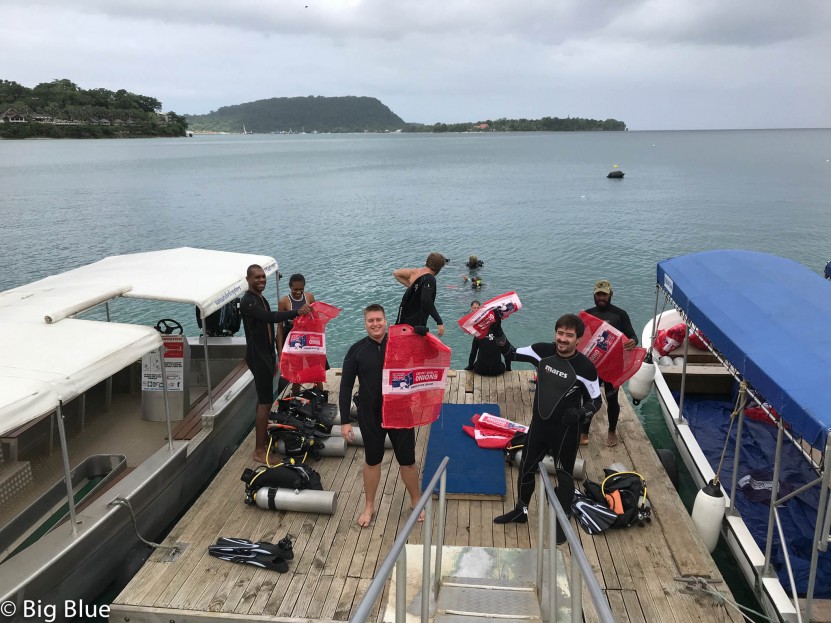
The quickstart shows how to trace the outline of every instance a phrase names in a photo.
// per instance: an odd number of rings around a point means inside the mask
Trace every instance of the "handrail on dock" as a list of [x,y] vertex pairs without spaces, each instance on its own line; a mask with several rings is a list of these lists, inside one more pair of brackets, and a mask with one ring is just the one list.
[[[405,525],[393,544],[389,553],[382,563],[360,603],[355,610],[349,623],[364,623],[369,615],[373,605],[383,592],[384,587],[394,568],[396,568],[396,594],[395,619],[397,623],[404,623],[406,619],[406,542],[418,522],[421,511],[425,510],[425,519],[423,523],[423,566],[421,619],[422,623],[427,623],[430,616],[430,600],[431,594],[437,593],[441,576],[442,552],[444,541],[446,502],[446,469],[450,458],[445,456],[428,484]],[[436,545],[435,577],[432,583],[430,577],[431,542],[433,511],[432,493],[439,483],[439,498],[438,537]],[[423,590],[428,586],[433,590]]]
[[545,530],[545,511],[548,506],[553,512],[549,514],[548,527],[549,549],[549,621],[556,621],[557,599],[556,581],[558,569],[556,543],[557,524],[560,525],[570,549],[571,561],[568,578],[571,597],[571,622],[577,623],[582,621],[582,584],[585,582],[593,607],[600,623],[614,623],[615,621],[608,602],[595,576],[578,537],[556,495],[545,466],[540,461],[539,468],[540,491],[544,494],[546,503],[539,504],[537,563],[537,586],[539,590],[538,598],[542,598],[543,559]]

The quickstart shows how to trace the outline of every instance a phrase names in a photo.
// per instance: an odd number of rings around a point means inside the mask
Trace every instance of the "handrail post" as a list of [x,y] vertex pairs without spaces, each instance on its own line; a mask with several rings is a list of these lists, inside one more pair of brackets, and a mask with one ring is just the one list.
[[71,531],[73,536],[77,536],[78,534],[73,486],[71,479],[71,474],[69,460],[67,439],[64,422],[64,415],[62,409],[63,402],[59,400],[56,416],[61,446],[65,477],[67,496],[67,501],[70,518]]
[[445,532],[446,510],[446,470],[441,473],[440,482],[437,535],[435,565],[435,573],[433,583],[433,591],[437,599],[441,583],[443,544],[444,546]]
[[677,422],[682,422],[684,418],[683,415],[683,410],[685,394],[685,390],[687,371],[687,366],[689,342],[690,327],[688,322],[685,322],[685,335],[683,355],[683,360],[680,391],[680,395],[678,409],[678,415]]
[[[428,623],[430,612],[430,600],[432,583],[430,580],[431,564],[431,551],[433,506],[432,491],[425,508],[425,519],[422,525],[423,537],[422,583],[421,614],[421,623]],[[414,509],[414,513],[419,512]]]
[[[553,507],[549,516],[548,525],[549,541],[549,621],[553,623],[557,621],[558,603],[558,586],[557,582],[558,568],[558,560],[556,544],[556,535],[557,519]],[[549,504],[550,502],[546,491],[546,498]]]
[[735,508],[736,494],[740,465],[741,440],[743,435],[744,413],[744,406],[746,403],[746,395],[742,402],[739,410],[733,466],[731,482],[730,501],[727,510],[732,516],[738,514]]
[[396,623],[406,623],[406,605],[407,601],[406,597],[407,581],[406,548],[403,548],[396,562],[396,600],[395,609]]
[[763,574],[768,576],[772,571],[771,564],[772,542],[775,517],[774,517],[776,502],[777,504],[779,478],[781,465],[781,458],[782,446],[784,435],[784,422],[779,419],[775,453],[773,475],[771,489],[771,499],[770,503],[765,548]]
[[[828,495],[829,484],[831,479],[831,434],[827,434],[822,464],[823,468],[821,476],[821,487],[817,513],[817,521],[815,527],[810,569],[805,604],[805,620],[810,621],[812,616],[813,598],[816,576],[817,562],[820,551],[826,551],[831,527],[831,502]],[[825,515],[824,520],[820,521],[823,511]]]
[[572,555],[570,569],[570,581],[569,581],[571,593],[571,613],[573,622],[578,623],[582,621],[582,576],[577,565],[576,557]]
[[538,478],[539,482],[538,491],[540,491],[538,507],[538,525],[537,536],[538,542],[536,568],[536,587],[538,594],[538,601],[541,601],[543,597],[543,574],[544,564],[543,560],[545,548],[545,528],[546,508],[549,503],[547,493],[542,481],[541,473]]

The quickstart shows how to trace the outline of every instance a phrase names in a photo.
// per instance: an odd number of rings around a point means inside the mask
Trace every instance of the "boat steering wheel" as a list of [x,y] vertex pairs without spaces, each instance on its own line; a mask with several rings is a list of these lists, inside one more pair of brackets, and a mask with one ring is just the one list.
[[183,327],[178,321],[171,319],[161,319],[156,323],[155,328],[158,331],[163,335],[172,335],[176,331],[175,335],[183,335]]

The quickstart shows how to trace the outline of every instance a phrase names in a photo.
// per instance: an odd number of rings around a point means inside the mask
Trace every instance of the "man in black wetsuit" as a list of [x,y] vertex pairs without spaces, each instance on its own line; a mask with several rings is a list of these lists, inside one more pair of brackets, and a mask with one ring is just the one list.
[[[637,335],[633,328],[627,312],[611,303],[613,293],[611,283],[606,279],[595,282],[594,295],[595,306],[585,311],[589,314],[606,322],[629,338],[624,344],[624,350],[633,350],[638,342]],[[608,428],[606,446],[613,447],[618,444],[616,429],[620,414],[619,389],[610,383],[601,379],[607,404]],[[581,427],[581,445],[587,445],[589,438],[589,425],[587,424]]]
[[266,285],[266,274],[260,265],[250,265],[246,277],[249,289],[241,298],[240,309],[246,340],[246,363],[253,374],[257,396],[257,404],[255,422],[255,445],[254,460],[265,463],[266,459],[266,437],[269,411],[273,401],[273,380],[276,374],[277,362],[275,343],[275,324],[311,312],[310,306],[305,304],[297,310],[272,312],[268,301],[262,294]]
[[[565,472],[572,475],[579,444],[579,423],[589,422],[601,404],[600,388],[596,370],[590,360],[575,348],[584,330],[584,325],[578,316],[567,314],[558,319],[555,326],[555,341],[535,344],[515,350],[505,338],[500,326],[494,329],[506,357],[515,361],[530,363],[537,367],[538,382],[533,404],[531,420],[519,470],[518,483],[519,498],[514,509],[494,519],[494,524],[527,523],[527,509],[535,488],[535,474],[539,463],[549,451]],[[558,498],[562,501],[573,496],[573,482],[557,486]],[[558,535],[558,543],[564,538]],[[498,319],[496,325],[501,325]]]
[[[387,342],[387,322],[384,309],[381,305],[373,304],[365,308],[364,317],[367,336],[352,345],[344,358],[339,395],[339,409],[342,414],[349,413],[351,396],[356,377],[360,384],[360,399],[358,403],[358,419],[365,452],[365,463],[363,467],[365,506],[357,522],[362,528],[371,525],[375,509],[375,500],[380,479],[385,437],[389,435],[400,471],[400,476],[410,497],[410,506],[414,508],[420,498],[419,471],[415,461],[415,429],[386,429],[382,427],[382,374]],[[342,424],[340,432],[347,443],[354,438],[351,424]],[[426,335],[427,327],[413,327],[417,334]]]
[[[487,335],[481,338],[473,337],[468,366],[464,369],[483,376],[498,376],[511,369],[510,359],[506,359],[503,364],[503,356],[495,334],[494,326],[492,324]],[[477,311],[481,306],[480,301],[472,301],[470,311]]]
[[447,263],[447,259],[441,254],[433,252],[428,255],[425,266],[421,268],[403,268],[395,270],[393,274],[396,280],[407,288],[401,302],[395,324],[408,324],[412,326],[426,326],[428,319],[432,317],[437,322],[437,334],[440,338],[444,333],[444,328],[442,320],[436,309],[435,304],[437,283],[435,277]]

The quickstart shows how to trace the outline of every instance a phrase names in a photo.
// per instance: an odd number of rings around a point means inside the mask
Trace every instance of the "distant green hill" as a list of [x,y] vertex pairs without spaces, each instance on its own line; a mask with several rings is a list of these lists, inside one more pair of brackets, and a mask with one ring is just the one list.
[[258,133],[285,132],[341,132],[392,131],[404,128],[405,122],[376,98],[351,96],[335,97],[309,96],[308,97],[274,98],[236,105],[222,107],[206,115],[185,115],[189,128],[194,131],[242,132],[244,126],[246,131]]

